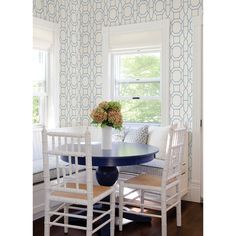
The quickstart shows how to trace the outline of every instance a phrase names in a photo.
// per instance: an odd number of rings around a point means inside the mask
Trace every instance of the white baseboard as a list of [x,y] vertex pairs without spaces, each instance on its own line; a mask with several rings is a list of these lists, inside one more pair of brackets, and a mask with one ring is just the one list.
[[38,219],[44,217],[44,205],[40,206],[42,207],[37,207],[37,209],[34,208],[33,221]]
[[201,195],[200,182],[198,181],[190,181],[189,187],[189,191],[188,192],[182,199],[187,201],[198,202],[198,203],[201,202]]
[[44,216],[44,184],[42,183],[33,186],[33,220],[39,219],[40,218]]

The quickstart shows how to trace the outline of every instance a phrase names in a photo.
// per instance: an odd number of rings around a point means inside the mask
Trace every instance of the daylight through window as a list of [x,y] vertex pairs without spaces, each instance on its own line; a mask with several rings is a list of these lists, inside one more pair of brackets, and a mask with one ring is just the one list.
[[114,99],[120,101],[122,105],[122,112],[125,123],[161,123],[161,113],[160,90],[160,49],[154,49],[152,50],[135,50],[131,51],[125,50],[111,53],[112,57],[112,71],[114,95]]
[[48,51],[46,50],[33,49],[33,101],[33,124],[37,125],[41,125],[44,124],[45,120],[45,116],[47,101],[47,88],[48,68]]

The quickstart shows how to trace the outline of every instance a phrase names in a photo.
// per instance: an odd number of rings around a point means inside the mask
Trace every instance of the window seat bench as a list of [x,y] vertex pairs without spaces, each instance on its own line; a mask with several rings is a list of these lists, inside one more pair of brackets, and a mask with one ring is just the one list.
[[[40,160],[34,160],[33,163],[33,185],[39,184],[44,182],[43,169],[43,159],[38,159]],[[51,159],[49,160],[50,172],[50,179],[52,180],[56,179],[56,164],[55,160]],[[81,166],[80,165],[79,172],[85,170],[85,167]],[[66,163],[62,161],[63,162],[61,163],[66,165]]]

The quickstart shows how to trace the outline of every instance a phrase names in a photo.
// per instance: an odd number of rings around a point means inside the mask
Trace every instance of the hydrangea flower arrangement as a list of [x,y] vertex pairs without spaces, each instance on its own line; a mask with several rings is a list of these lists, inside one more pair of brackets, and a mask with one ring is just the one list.
[[108,101],[103,101],[91,112],[90,116],[92,119],[92,124],[95,124],[99,126],[104,127],[108,126],[116,129],[120,129],[122,128],[123,120],[121,112],[121,105],[119,102],[115,101],[111,101],[107,102]]

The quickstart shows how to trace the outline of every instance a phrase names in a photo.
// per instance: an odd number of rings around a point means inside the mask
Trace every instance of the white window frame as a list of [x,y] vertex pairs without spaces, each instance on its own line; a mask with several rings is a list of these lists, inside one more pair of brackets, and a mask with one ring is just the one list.
[[102,47],[103,51],[103,99],[108,100],[112,99],[113,89],[113,83],[111,79],[111,52],[110,43],[109,39],[112,33],[137,32],[147,30],[151,30],[155,31],[156,30],[161,32],[161,73],[160,77],[161,77],[160,87],[161,91],[160,90],[161,113],[161,126],[168,125],[170,120],[169,117],[169,25],[169,21],[170,20],[166,19],[161,21],[155,22],[142,23],[126,25],[110,27],[103,27],[102,31],[103,37],[103,43]]
[[[46,124],[47,124],[48,108],[48,87],[49,79],[50,65],[49,60],[50,62],[50,49],[41,49],[45,51],[46,51],[47,55],[46,62],[46,72],[47,72],[45,76],[45,91],[43,92],[33,92],[33,96],[35,96],[39,98],[39,103],[41,104],[39,107],[39,112],[40,122],[36,124],[33,124],[35,128],[36,127],[40,127]],[[39,48],[35,48],[33,49],[37,49]]]
[[[127,55],[145,53],[154,53],[156,52],[161,54],[160,47],[159,47],[154,48],[142,49],[137,48],[131,49],[111,50],[111,90],[112,88],[111,99],[114,100],[120,100],[129,101],[134,100],[136,99],[140,101],[151,100],[155,100],[160,101],[161,96],[159,95],[161,94],[154,96],[142,96],[138,95],[132,96],[119,96],[117,92],[116,85],[119,80],[116,79],[116,75],[117,69],[115,65],[115,57],[118,56],[123,55]],[[122,84],[131,83],[140,84],[152,82],[159,82],[160,84],[160,77],[158,78],[150,78],[146,79],[144,78],[140,80],[130,79],[126,79],[122,82],[122,80],[120,80],[121,85]],[[127,124],[131,124],[134,123],[130,121],[126,121]],[[137,123],[141,123],[139,122],[134,122]]]
[[203,25],[202,12],[199,16],[193,17],[193,46],[194,44],[193,51],[193,105],[194,109],[192,111],[192,117],[193,115],[192,124],[192,164],[191,179],[190,188],[191,192],[189,198],[193,201],[200,202],[203,197],[203,142],[203,129],[202,122],[203,118],[202,103],[202,87],[203,73],[202,75],[203,65],[202,63],[203,59],[203,51],[202,53],[203,47],[203,43],[202,39],[203,33]]
[[33,28],[50,32],[52,35],[52,39],[47,41],[34,35],[33,40],[33,48],[42,49],[44,50],[47,49],[49,53],[49,63],[48,78],[46,82],[46,94],[44,115],[45,119],[41,125],[35,126],[35,128],[44,125],[48,127],[54,128],[55,127],[59,127],[59,26],[58,24],[47,21],[34,17],[33,20]]

